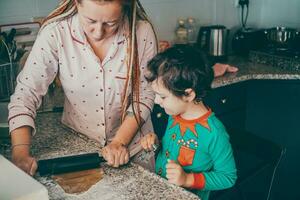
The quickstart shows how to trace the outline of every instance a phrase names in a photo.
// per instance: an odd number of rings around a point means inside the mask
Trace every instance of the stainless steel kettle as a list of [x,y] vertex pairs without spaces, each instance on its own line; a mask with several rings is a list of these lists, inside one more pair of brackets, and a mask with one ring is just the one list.
[[225,26],[219,25],[216,25],[212,26],[205,26],[200,28],[197,41],[198,46],[204,50],[209,56],[216,57],[223,57],[223,58],[227,57],[227,51],[228,41],[229,31]]

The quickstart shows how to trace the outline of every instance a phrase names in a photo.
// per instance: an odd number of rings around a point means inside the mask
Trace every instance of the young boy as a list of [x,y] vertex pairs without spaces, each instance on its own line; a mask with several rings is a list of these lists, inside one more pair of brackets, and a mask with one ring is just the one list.
[[[155,102],[164,108],[169,117],[167,128],[162,140],[162,147],[157,155],[156,164],[156,173],[165,178],[171,183],[184,187],[193,191],[203,200],[209,199],[209,191],[225,189],[233,186],[237,178],[236,169],[229,137],[223,125],[216,117],[210,108],[206,107],[202,100],[210,89],[213,78],[213,73],[212,68],[208,65],[204,55],[199,51],[192,47],[184,45],[177,45],[157,55],[149,62],[146,77],[152,88],[156,92]],[[145,150],[152,150],[152,145],[158,142],[157,136],[153,133],[149,133],[142,139],[141,144]]]

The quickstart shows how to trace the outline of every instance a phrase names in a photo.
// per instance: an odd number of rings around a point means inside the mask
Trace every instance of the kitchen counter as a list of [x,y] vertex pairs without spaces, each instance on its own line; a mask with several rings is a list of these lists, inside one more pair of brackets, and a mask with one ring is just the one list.
[[[50,199],[56,200],[60,199],[75,200],[91,200],[95,199],[108,200],[119,199],[117,200],[142,199],[172,199],[176,200],[195,199],[199,199],[197,196],[179,187],[168,183],[167,181],[135,164],[129,163],[131,164],[116,169],[103,164],[104,176],[100,181],[91,187],[88,191],[78,195],[72,194],[66,194],[58,184],[51,177],[42,177],[36,176],[35,178],[44,185],[45,185],[49,193]],[[37,132],[32,142],[32,154],[38,159],[44,159],[68,155],[73,155],[98,151],[100,146],[95,142],[92,141],[81,135],[72,132],[66,128],[60,123],[61,113],[51,113],[39,113],[36,121],[37,127]]]
[[236,66],[240,69],[237,73],[228,73],[221,77],[217,77],[213,82],[212,87],[215,88],[224,86],[244,81],[251,80],[272,80],[270,79],[279,80],[300,80],[300,71],[287,69],[283,67],[283,68],[276,67],[264,64],[260,64],[255,62],[252,62],[247,59],[239,57],[233,56],[229,58],[227,63],[231,65]]
[[[104,164],[103,167],[105,173],[104,178],[86,192],[78,195],[71,195],[64,193],[61,187],[54,182],[50,177],[34,177],[46,186],[49,192],[50,199],[99,199],[100,196],[103,199],[199,199],[195,195],[179,187],[170,184],[165,180],[152,173],[148,172],[138,165],[132,164],[116,169],[110,167]],[[85,153],[96,152],[100,146],[96,143],[81,135],[79,135],[64,127],[60,122],[61,113],[45,112],[47,113],[39,113],[36,121],[37,127],[37,133],[33,140],[32,149],[33,155],[38,159],[44,159],[68,155],[73,155]],[[282,68],[278,68],[268,65],[255,63],[239,57],[230,57],[228,63],[239,68],[238,73],[229,73],[221,77],[216,78],[213,83],[212,87],[215,88],[249,80],[263,79],[292,80],[300,80],[300,71],[289,70]],[[45,103],[47,109],[59,105],[63,105],[63,95],[62,90],[58,90],[52,97],[48,93]],[[9,150],[1,149],[1,153],[8,157],[10,153]]]
[[[288,63],[281,63],[281,68],[265,64],[261,64],[257,62],[253,62],[246,58],[239,57],[235,56],[230,56],[227,62],[223,62],[235,66],[239,68],[239,71],[236,73],[226,73],[224,76],[215,78],[211,87],[215,88],[224,86],[244,81],[251,80],[272,80],[270,79],[279,80],[300,80],[300,71],[296,69],[292,71]],[[63,95],[63,91],[61,88],[57,88],[50,94],[48,93],[44,98],[43,105],[42,103],[41,111],[50,110],[55,106],[63,106],[63,102],[64,100]]]

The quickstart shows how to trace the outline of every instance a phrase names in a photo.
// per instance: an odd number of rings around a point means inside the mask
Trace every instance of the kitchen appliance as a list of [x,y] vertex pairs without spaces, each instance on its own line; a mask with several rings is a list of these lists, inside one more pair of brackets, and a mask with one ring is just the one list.
[[1,168],[0,173],[0,195],[3,200],[7,199],[22,200],[32,200],[36,199],[43,200],[49,200],[47,189],[41,184],[34,179],[23,171],[17,167],[4,157],[0,154],[0,164]]
[[227,51],[228,41],[229,31],[225,26],[221,25],[215,25],[211,26],[205,26],[200,28],[197,41],[197,45],[202,49],[215,61],[222,61],[227,59]]
[[234,34],[232,40],[232,49],[235,54],[242,56],[246,56],[248,55],[250,50],[253,50],[261,48],[265,45],[266,41],[266,36],[263,29],[259,29],[251,28],[247,27],[247,22],[249,11],[249,0],[240,0],[238,2],[239,4],[239,8],[241,12],[240,14],[241,28],[238,29]]
[[252,62],[257,63],[265,64],[282,69],[287,70],[293,71],[300,72],[300,49],[290,48],[286,49],[282,48],[276,48],[268,46],[266,48],[250,51],[249,56],[249,58]]
[[232,44],[232,49],[237,55],[246,56],[248,55],[250,50],[254,50],[259,49],[266,45],[266,36],[264,30],[264,29],[244,28],[245,29],[240,29],[233,35]]

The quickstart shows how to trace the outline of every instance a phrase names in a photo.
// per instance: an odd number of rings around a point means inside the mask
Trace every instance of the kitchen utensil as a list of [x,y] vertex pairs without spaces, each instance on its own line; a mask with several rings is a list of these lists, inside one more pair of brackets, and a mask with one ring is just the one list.
[[1,60],[0,62],[0,101],[9,101],[9,99],[12,93],[14,92],[16,75],[16,71],[18,67],[18,65],[17,63],[5,62],[2,64]]
[[268,42],[275,47],[282,48],[288,48],[291,44],[293,40],[294,40],[297,33],[296,29],[292,28],[284,27],[273,27],[275,28],[266,29],[265,32]]
[[98,155],[100,154],[97,153],[87,153],[89,154],[85,154],[55,158],[43,160],[39,160],[38,163],[38,167],[37,171],[39,172],[40,176],[50,175],[78,171],[90,169],[97,168],[99,167],[101,162],[104,162],[104,158]]
[[210,56],[216,59],[218,58],[219,60],[226,59],[227,55],[227,46],[229,31],[225,26],[219,25],[216,25],[212,26],[205,26],[200,28],[197,41],[198,46],[204,50]]
[[8,144],[10,141],[9,130],[9,126],[7,121],[8,119],[8,102],[0,102],[0,134],[0,144]]

